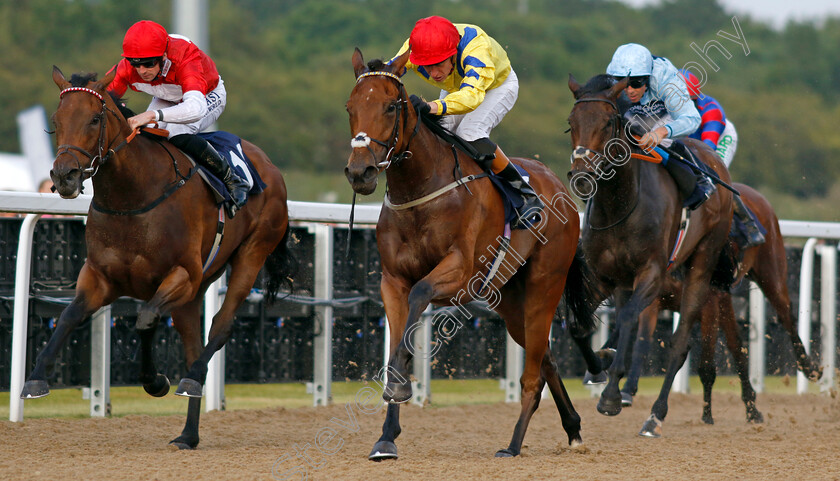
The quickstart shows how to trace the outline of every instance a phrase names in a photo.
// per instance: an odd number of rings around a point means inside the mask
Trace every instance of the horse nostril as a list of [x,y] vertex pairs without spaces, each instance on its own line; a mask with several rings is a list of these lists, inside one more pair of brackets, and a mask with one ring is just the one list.
[[378,171],[379,172],[377,168],[373,166],[368,166],[365,170],[363,175],[365,179],[370,179],[374,178],[378,175]]

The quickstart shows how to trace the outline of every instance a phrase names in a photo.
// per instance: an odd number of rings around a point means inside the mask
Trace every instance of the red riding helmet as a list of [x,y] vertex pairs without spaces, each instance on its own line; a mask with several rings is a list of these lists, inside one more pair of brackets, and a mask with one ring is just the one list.
[[691,98],[697,97],[701,94],[700,87],[700,83],[698,79],[691,71],[684,69],[678,70],[685,80]]
[[168,34],[164,27],[154,21],[144,20],[136,23],[129,28],[123,40],[123,57],[130,58],[141,58],[160,57],[165,53],[168,42]]
[[457,29],[448,19],[438,16],[431,16],[417,21],[411,33],[409,41],[410,49],[409,59],[412,64],[422,66],[438,64],[456,53],[460,37]]

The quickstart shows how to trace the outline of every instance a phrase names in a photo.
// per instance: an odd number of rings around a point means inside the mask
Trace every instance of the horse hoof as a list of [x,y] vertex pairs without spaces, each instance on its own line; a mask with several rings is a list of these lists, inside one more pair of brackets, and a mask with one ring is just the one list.
[[198,398],[202,398],[202,385],[196,381],[188,378],[183,378],[179,383],[177,390],[175,391],[175,395]]
[[596,352],[596,355],[601,358],[602,362],[602,366],[605,368],[611,365],[615,357],[616,350],[612,348],[605,348]]
[[608,379],[606,372],[602,371],[597,374],[593,374],[586,370],[583,380],[583,385],[599,385],[607,383]]
[[404,403],[410,400],[413,394],[410,383],[401,384],[388,382],[383,392],[383,399],[389,403]]
[[662,422],[655,414],[651,414],[649,418],[645,422],[642,427],[642,428],[638,434],[643,437],[658,438],[662,437]]
[[615,416],[621,413],[622,407],[622,403],[620,399],[616,400],[611,399],[607,399],[602,395],[596,407],[597,411],[602,414],[608,416]]
[[714,425],[714,420],[712,416],[707,414],[703,414],[702,419],[702,421],[706,424],[710,425]]
[[621,403],[623,407],[632,407],[633,401],[633,397],[630,393],[621,392]]
[[764,422],[763,415],[757,410],[752,410],[747,412],[747,420],[750,424],[751,423],[759,424]]
[[172,441],[168,445],[171,450],[177,451],[182,450],[191,450],[195,449],[195,446],[191,446],[189,443],[176,439]]
[[150,395],[154,397],[162,397],[168,394],[170,387],[170,383],[168,379],[165,375],[158,373],[155,378],[154,382],[147,384],[143,384],[144,390]]
[[510,449],[506,448],[500,450],[496,452],[494,457],[501,458],[509,458],[517,456],[517,454],[512,452]]
[[50,393],[47,381],[43,380],[27,380],[25,383],[20,396],[21,399],[31,399],[45,397]]
[[396,444],[390,441],[378,441],[373,448],[368,459],[372,461],[379,462],[385,460],[398,458],[398,457]]

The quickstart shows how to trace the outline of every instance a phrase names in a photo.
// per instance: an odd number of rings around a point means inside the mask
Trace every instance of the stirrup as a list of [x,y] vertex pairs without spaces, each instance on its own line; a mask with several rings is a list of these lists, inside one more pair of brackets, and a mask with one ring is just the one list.
[[539,197],[535,195],[523,195],[523,206],[516,210],[516,217],[511,226],[514,229],[523,229],[528,228],[540,222],[541,213],[545,206]]

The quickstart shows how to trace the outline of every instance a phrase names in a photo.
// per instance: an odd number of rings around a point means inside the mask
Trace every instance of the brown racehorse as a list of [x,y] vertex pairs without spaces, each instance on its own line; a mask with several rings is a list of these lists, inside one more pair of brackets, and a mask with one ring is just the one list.
[[[746,277],[757,284],[777,313],[778,319],[790,337],[799,370],[814,381],[821,376],[821,368],[808,355],[798,334],[787,286],[787,265],[785,248],[777,216],[767,199],[754,189],[744,184],[736,183],[732,186],[739,191],[744,202],[767,230],[764,244],[751,247],[743,252],[737,282]],[[728,349],[733,356],[742,387],[742,398],[746,407],[748,420],[759,421],[762,417],[755,407],[756,394],[750,383],[748,360],[741,341],[730,292],[723,290],[713,289],[703,310],[701,324],[701,349],[699,374],[704,391],[703,421],[709,424],[714,423],[711,408],[711,394],[716,375],[714,358],[719,328],[724,330]],[[638,339],[648,339],[646,343],[637,343],[632,355],[632,362],[622,392],[622,399],[625,406],[631,405],[638,386],[638,381],[656,324],[659,309],[679,310],[682,285],[676,277],[670,276],[666,282],[663,295],[644,311],[640,319]],[[605,344],[612,347],[614,337]]]
[[[123,295],[147,301],[138,313],[137,330],[141,343],[141,363],[140,380],[148,394],[161,397],[169,391],[169,380],[155,369],[152,358],[153,338],[161,313],[169,312],[183,342],[188,370],[175,393],[190,397],[186,424],[181,434],[170,443],[182,449],[194,449],[199,442],[198,428],[202,390],[210,358],[229,338],[235,311],[247,297],[264,262],[268,272],[267,298],[272,299],[294,264],[286,249],[288,218],[285,184],[282,175],[259,148],[243,140],[242,147],[266,185],[265,191],[252,197],[234,219],[226,221],[219,250],[210,264],[203,268],[216,238],[219,210],[209,189],[197,175],[189,177],[190,160],[169,143],[138,136],[126,143],[132,132],[106,88],[114,77],[114,72],[97,82],[95,74],[75,75],[68,82],[58,68],[53,69],[53,79],[61,91],[59,104],[53,118],[59,148],[50,176],[62,198],[75,198],[81,193],[83,180],[90,177],[95,190],[86,225],[87,258],[79,274],[75,298],[62,313],[53,336],[40,354],[20,396],[24,398],[42,397],[49,393],[47,381],[58,351],[70,333],[83,319]],[[209,285],[223,274],[228,263],[231,269],[227,292],[220,311],[214,315],[207,346],[203,346],[201,314],[203,296]]]
[[[631,157],[630,153],[642,154],[630,137],[621,111],[622,93],[629,79],[614,83],[610,76],[599,74],[582,87],[570,74],[569,87],[576,101],[569,117],[573,150],[569,175],[572,189],[588,202],[581,241],[581,248],[591,269],[609,292],[629,292],[626,301],[617,312],[616,324],[619,332],[615,356],[608,370],[609,379],[597,406],[598,411],[607,415],[618,415],[622,409],[619,382],[625,373],[624,359],[631,342],[632,330],[639,318],[662,294],[681,221],[682,203],[674,181],[662,166]],[[719,187],[713,196],[690,214],[690,227],[685,234],[682,246],[673,262],[674,267],[686,266],[680,308],[683,321],[674,335],[662,391],[669,391],[675,374],[687,356],[689,326],[699,320],[713,281],[720,282],[720,276],[731,280],[731,272],[718,268],[728,257],[722,254],[726,245],[733,211],[732,193]],[[724,182],[729,182],[729,174],[714,152],[703,143],[689,139],[685,142],[700,160],[710,166]],[[648,423],[661,424],[667,413],[667,397],[654,403]]]
[[[482,296],[492,297],[491,305],[505,321],[509,333],[525,350],[525,366],[521,381],[521,412],[508,448],[496,452],[496,457],[518,456],[530,418],[538,407],[542,388],[548,383],[571,446],[581,445],[580,418],[572,406],[548,348],[549,332],[554,314],[564,292],[578,321],[586,329],[594,326],[594,304],[587,303],[584,265],[576,255],[579,230],[577,210],[559,179],[544,165],[531,159],[512,159],[530,173],[530,182],[549,207],[534,228],[513,231],[508,255],[523,261],[516,271],[494,277],[486,291],[479,287],[499,247],[504,227],[503,202],[489,179],[467,180],[483,172],[475,162],[433,134],[418,118],[399,76],[408,58],[408,52],[387,66],[377,59],[366,65],[358,48],[351,57],[357,81],[346,105],[354,146],[344,172],[355,192],[366,195],[375,191],[378,175],[384,170],[388,186],[387,199],[376,228],[382,268],[381,293],[389,323],[391,338],[388,379],[383,396],[389,403],[382,432],[369,457],[372,461],[398,457],[394,439],[400,434],[399,403],[409,400],[412,394],[407,367],[412,357],[410,336],[429,303],[458,306]],[[466,184],[452,184],[462,171]],[[414,200],[419,202],[409,208],[403,207]]]

